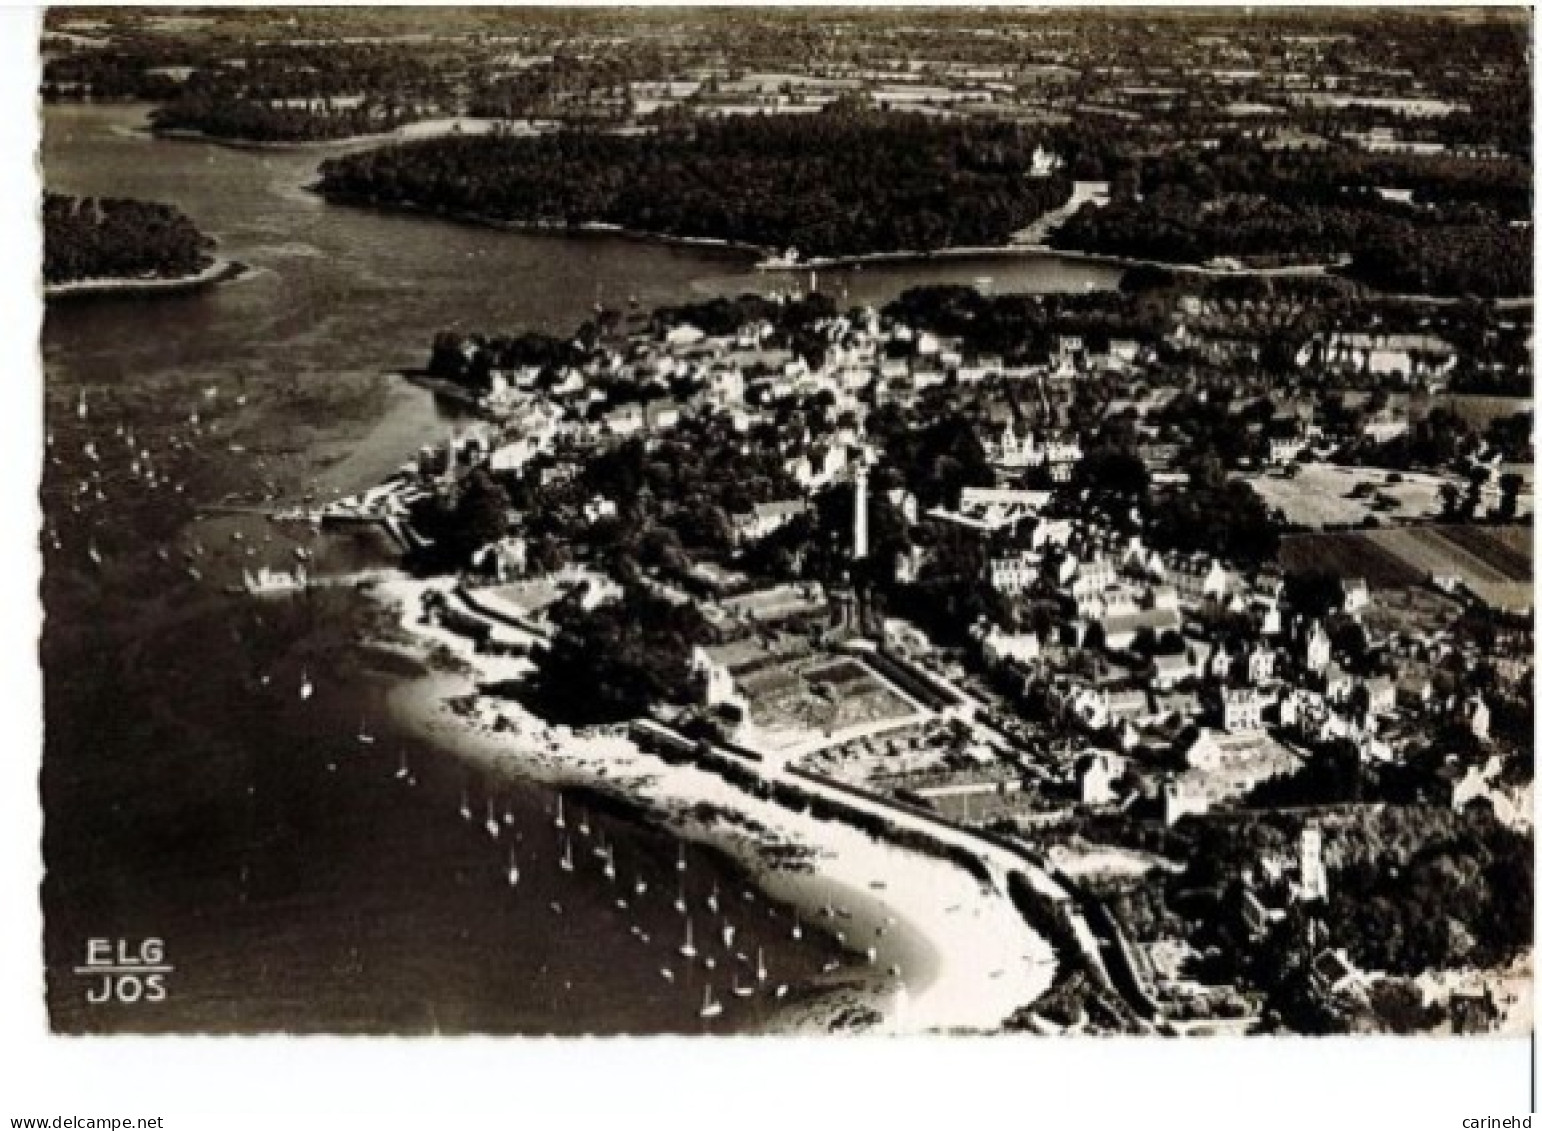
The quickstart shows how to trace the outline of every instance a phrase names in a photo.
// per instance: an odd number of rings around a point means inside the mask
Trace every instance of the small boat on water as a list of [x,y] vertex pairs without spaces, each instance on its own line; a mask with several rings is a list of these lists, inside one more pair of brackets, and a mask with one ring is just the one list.
[[581,811],[579,816],[578,827],[578,831],[582,837],[588,837],[591,831],[588,821],[587,815]]
[[511,847],[507,872],[507,879],[510,886],[517,886],[520,878],[520,872],[515,854]]
[[394,776],[398,779],[406,779],[409,775],[410,771],[406,752],[404,748],[400,755],[399,766]]
[[574,866],[571,841],[569,839],[565,844],[563,854],[558,864],[564,872],[573,872]]
[[616,876],[613,853],[608,853],[606,857],[603,872],[606,879],[613,882]]
[[691,921],[687,918],[685,928],[685,939],[679,949],[679,953],[684,957],[689,958],[694,958],[698,952],[693,941]]
[[793,925],[790,933],[792,940],[801,940],[803,934],[801,925],[795,916]]
[[700,1010],[700,1016],[705,1019],[715,1018],[723,1012],[723,1005],[713,999],[710,983],[705,988],[703,1004]]
[[713,888],[706,900],[706,906],[711,912],[715,914],[719,912],[719,898],[717,886],[715,882]]
[[361,719],[360,729],[356,737],[361,745],[373,745],[375,741],[374,736],[368,732],[365,722]]
[[734,996],[741,998],[748,998],[752,996],[755,989],[751,986],[742,985],[739,983],[737,972],[732,979],[731,991]]
[[565,828],[566,824],[564,815],[562,794],[557,794],[556,814],[555,812],[554,826],[559,829]]
[[486,800],[485,818],[483,827],[491,837],[495,839],[499,836],[502,826],[495,813],[493,799],[489,796]]
[[647,893],[648,887],[647,883],[639,876],[635,879],[633,887],[634,895],[639,897]]
[[467,788],[463,785],[460,796],[460,802],[458,811],[462,820],[469,822],[472,818],[472,811]]
[[307,700],[314,694],[314,686],[309,679],[308,674],[302,670],[302,677],[299,690],[299,698],[303,701]]
[[679,886],[679,890],[674,905],[675,910],[679,913],[684,914],[687,909],[683,879]]
[[666,967],[660,968],[660,976],[666,981],[672,983],[675,981],[675,976],[673,971]]
[[731,948],[736,932],[736,928],[730,923],[725,922],[722,927],[721,932],[724,948]]
[[758,982],[765,982],[768,976],[768,971],[763,958],[763,952],[761,948],[757,947],[756,954],[756,978]]
[[779,984],[776,988],[774,996],[779,1000],[783,999],[788,992],[788,986],[785,984]]
[[680,842],[677,862],[676,867],[678,872],[685,872],[687,869],[684,844]]

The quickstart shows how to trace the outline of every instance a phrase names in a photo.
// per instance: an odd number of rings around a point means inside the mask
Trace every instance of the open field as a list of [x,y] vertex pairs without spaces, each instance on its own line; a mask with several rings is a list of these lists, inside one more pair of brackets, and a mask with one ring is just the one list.
[[[1329,525],[1356,525],[1372,514],[1384,522],[1419,519],[1438,514],[1442,506],[1439,495],[1440,477],[1419,473],[1397,473],[1375,468],[1341,467],[1318,463],[1300,464],[1298,474],[1289,479],[1279,473],[1244,476],[1269,507],[1281,509],[1289,523],[1319,529]],[[1350,497],[1359,484],[1370,484],[1374,491],[1364,491],[1364,498]],[[1396,506],[1379,510],[1375,504],[1380,497],[1396,501]],[[1400,474],[1400,481],[1392,481],[1391,476]]]
[[1533,590],[1530,527],[1444,526],[1428,526],[1291,536],[1281,541],[1280,563],[1289,570],[1324,570],[1344,577],[1363,577],[1373,588],[1384,589],[1416,585],[1435,577],[1456,577],[1484,602],[1498,608],[1514,610],[1531,608]]
[[1288,536],[1280,541],[1279,562],[1286,570],[1294,572],[1321,571],[1341,577],[1362,577],[1374,589],[1399,588],[1421,584],[1427,576],[1368,538],[1366,532],[1339,532]]

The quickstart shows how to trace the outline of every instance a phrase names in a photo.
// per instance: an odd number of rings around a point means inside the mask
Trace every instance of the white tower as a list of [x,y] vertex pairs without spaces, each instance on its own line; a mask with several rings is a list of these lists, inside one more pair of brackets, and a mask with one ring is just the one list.
[[1322,857],[1322,835],[1319,828],[1312,826],[1302,830],[1300,842],[1301,899],[1305,901],[1316,900],[1326,901],[1328,895],[1326,871]]
[[862,561],[868,556],[868,474],[865,462],[860,462],[855,472],[854,481],[854,502],[853,561]]

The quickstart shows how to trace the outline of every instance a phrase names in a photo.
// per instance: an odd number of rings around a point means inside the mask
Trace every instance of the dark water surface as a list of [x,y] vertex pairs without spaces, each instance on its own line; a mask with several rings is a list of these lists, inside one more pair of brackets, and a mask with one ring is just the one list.
[[[370,541],[278,532],[261,519],[202,514],[200,504],[349,491],[370,484],[450,424],[431,396],[383,375],[422,362],[436,330],[572,329],[598,300],[654,305],[787,283],[752,271],[743,255],[606,237],[544,238],[327,206],[304,191],[320,154],[240,150],[134,136],[144,112],[126,107],[48,107],[45,120],[44,179],[56,191],[174,202],[254,273],[237,283],[187,295],[82,300],[50,306],[43,334],[50,444],[43,478],[45,578],[45,945],[51,1018],[59,1031],[624,1033],[702,1031],[697,1012],[707,978],[721,999],[734,973],[749,981],[757,945],[771,973],[755,998],[729,999],[715,1031],[758,1029],[773,1015],[772,987],[787,982],[794,1001],[838,948],[812,929],[794,944],[785,910],[746,901],[735,946],[725,952],[703,900],[712,886],[743,895],[729,864],[692,849],[685,878],[699,947],[719,961],[712,973],[680,959],[675,840],[618,816],[587,812],[589,838],[571,825],[575,870],[557,867],[565,838],[553,827],[554,794],[533,786],[490,786],[450,758],[390,732],[382,700],[413,668],[364,644],[376,631],[374,606],[348,589],[301,600],[257,601],[224,592],[244,568],[293,563],[297,546],[323,573],[386,561],[386,549]],[[852,301],[878,301],[918,282],[991,276],[998,292],[1110,286],[1117,272],[1048,259],[826,273],[821,286],[845,286]],[[169,998],[160,1004],[90,1005],[93,979],[77,975],[89,938],[137,942],[164,939]],[[613,846],[617,878],[606,879],[596,837]],[[508,884],[511,847],[521,880]]]

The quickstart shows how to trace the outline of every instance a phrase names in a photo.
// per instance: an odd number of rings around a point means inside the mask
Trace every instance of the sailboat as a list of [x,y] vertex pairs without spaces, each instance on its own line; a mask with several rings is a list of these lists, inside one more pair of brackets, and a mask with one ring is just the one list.
[[723,1009],[722,1004],[713,999],[710,983],[705,987],[704,1000],[700,1012],[700,1016],[705,1019],[714,1018],[722,1014]]
[[463,785],[460,796],[459,814],[464,821],[471,821],[472,814],[467,787]]
[[735,997],[746,998],[752,996],[754,991],[752,986],[741,985],[738,979],[737,973],[735,973],[732,982],[731,991]]
[[357,736],[359,742],[364,745],[370,745],[374,744],[375,740],[374,736],[368,732],[365,722],[361,719],[360,729]]
[[590,834],[590,827],[588,823],[587,815],[581,811],[579,816],[578,829],[581,836],[588,837]]
[[791,938],[795,940],[801,940],[803,931],[800,924],[795,916],[794,924],[791,929]]
[[737,929],[730,923],[725,922],[722,927],[721,934],[725,949],[732,947],[734,937]]
[[510,886],[515,886],[519,883],[520,873],[514,851],[511,847],[507,872],[507,879]]
[[494,812],[493,799],[489,796],[486,800],[486,815],[484,823],[484,827],[490,836],[496,839],[501,831],[501,826]]
[[715,914],[719,912],[719,906],[718,889],[715,882],[713,888],[706,901],[706,905],[711,912]]
[[684,845],[682,841],[679,845],[679,853],[676,866],[678,872],[685,872],[687,868]]
[[564,816],[562,794],[557,794],[557,802],[556,813],[554,821],[554,826],[559,829],[565,828],[566,824]]
[[758,982],[765,982],[769,974],[764,962],[762,949],[757,946],[756,957],[756,978]]
[[693,941],[691,921],[686,919],[685,939],[679,949],[679,953],[686,958],[695,958],[697,951]]
[[406,779],[409,775],[409,769],[406,750],[402,748],[400,756],[399,766],[394,776],[398,779]]
[[687,908],[683,880],[679,884],[679,891],[676,899],[674,902],[674,907],[677,912],[684,914]]
[[561,859],[559,865],[564,872],[572,872],[574,869],[571,841],[569,840],[565,842],[564,851]]
[[613,850],[607,852],[603,873],[606,879],[610,881],[614,881],[616,876],[616,872],[614,864],[614,855]]
[[299,690],[299,698],[303,701],[307,700],[314,694],[314,687],[306,672],[302,668],[302,678]]

